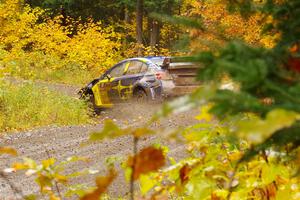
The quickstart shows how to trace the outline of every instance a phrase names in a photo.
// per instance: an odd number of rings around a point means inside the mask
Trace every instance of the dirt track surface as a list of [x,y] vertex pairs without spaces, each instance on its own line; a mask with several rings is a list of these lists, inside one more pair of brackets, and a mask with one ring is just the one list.
[[[28,157],[38,161],[44,160],[48,157],[47,152],[59,162],[65,160],[69,157],[75,155],[89,158],[90,162],[78,162],[70,164],[66,169],[66,173],[71,173],[77,171],[81,171],[86,168],[99,171],[99,173],[88,175],[72,180],[71,184],[81,184],[94,185],[94,181],[95,177],[106,173],[105,159],[111,157],[119,157],[124,159],[133,152],[133,140],[131,136],[125,136],[115,139],[106,140],[100,143],[83,146],[81,144],[87,141],[90,133],[94,131],[100,131],[103,126],[103,121],[108,118],[111,119],[121,127],[143,125],[160,106],[160,103],[144,104],[139,105],[133,104],[129,104],[119,105],[112,109],[104,111],[97,120],[95,125],[75,126],[58,127],[54,126],[41,128],[35,130],[17,133],[0,135],[0,146],[9,146],[15,148],[18,152],[18,157],[0,156],[0,169],[9,168],[12,163],[22,161],[22,157]],[[148,137],[140,140],[138,144],[139,149],[154,143],[159,143],[168,146],[170,150],[168,155],[173,157],[177,160],[185,156],[184,146],[174,141],[165,140],[159,133],[158,135]],[[197,114],[196,110],[180,114],[163,120],[158,124],[154,124],[152,128],[160,131],[165,128],[175,128],[180,126],[184,127],[197,122],[192,118]],[[25,195],[34,193],[38,193],[39,189],[31,176],[29,177],[25,176],[23,171],[6,175],[7,179],[15,185]],[[129,186],[125,179],[119,164],[115,165],[119,172],[118,176],[109,189],[109,194],[114,197],[122,197],[126,199],[129,191]],[[0,199],[18,199],[7,182],[0,176]],[[76,198],[73,195],[72,199]]]

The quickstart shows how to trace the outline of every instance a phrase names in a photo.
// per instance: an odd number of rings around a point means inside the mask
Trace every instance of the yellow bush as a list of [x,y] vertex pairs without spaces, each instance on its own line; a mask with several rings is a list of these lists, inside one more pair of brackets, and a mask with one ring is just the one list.
[[266,35],[262,34],[264,26],[266,22],[262,15],[258,13],[250,16],[247,18],[242,17],[239,13],[233,13],[229,12],[226,6],[223,1],[218,0],[214,0],[210,1],[190,1],[191,11],[186,15],[202,19],[203,23],[206,28],[206,31],[192,30],[191,35],[194,41],[200,41],[195,43],[190,47],[193,49],[202,50],[217,49],[225,44],[227,40],[238,39],[242,40],[249,44],[257,46],[263,46],[268,48],[272,48],[276,44],[276,40],[279,38],[279,34],[271,35]]
[[[67,18],[68,26],[61,26],[62,16],[58,16],[52,19],[46,16],[45,11],[40,8],[31,8],[21,1],[15,0],[7,0],[3,3],[0,3],[0,43],[0,64],[9,70],[12,74],[27,78],[39,78],[37,71],[54,71],[59,69],[78,70],[87,70],[91,72],[96,72],[95,76],[99,76],[99,74],[122,58],[120,55],[121,41],[121,36],[114,31],[113,27],[104,27],[101,23],[90,20],[86,23],[80,25],[79,21]],[[70,31],[76,30],[76,34],[72,35]]]

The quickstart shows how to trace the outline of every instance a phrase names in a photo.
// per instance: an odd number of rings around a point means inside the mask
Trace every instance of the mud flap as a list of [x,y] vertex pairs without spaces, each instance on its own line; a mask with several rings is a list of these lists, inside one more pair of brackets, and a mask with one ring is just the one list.
[[154,88],[150,88],[150,91],[152,100],[154,100],[156,96],[156,94]]

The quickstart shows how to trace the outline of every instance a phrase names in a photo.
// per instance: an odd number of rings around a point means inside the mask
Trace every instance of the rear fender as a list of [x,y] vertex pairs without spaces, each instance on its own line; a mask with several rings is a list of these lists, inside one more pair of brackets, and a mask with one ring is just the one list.
[[144,91],[147,95],[148,97],[148,89],[143,87],[141,84],[137,84],[133,86],[133,95],[139,90],[140,90]]

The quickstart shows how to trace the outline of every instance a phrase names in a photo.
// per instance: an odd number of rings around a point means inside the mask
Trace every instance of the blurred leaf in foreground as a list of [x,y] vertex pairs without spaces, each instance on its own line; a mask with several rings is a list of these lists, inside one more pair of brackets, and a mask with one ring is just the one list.
[[275,132],[283,128],[290,127],[295,121],[300,119],[300,114],[290,111],[283,110],[281,109],[274,109],[266,115],[266,119],[254,118],[239,123],[239,129],[238,133],[240,137],[245,138],[250,142],[257,144],[262,142],[269,137]]
[[128,166],[132,168],[134,168],[133,180],[137,180],[141,174],[144,174],[158,170],[160,168],[165,165],[165,157],[162,149],[158,149],[153,147],[148,147],[142,150],[138,154],[133,157],[128,158]]
[[140,127],[136,128],[132,127],[128,127],[123,129],[121,128],[111,120],[106,120],[104,124],[104,126],[102,130],[98,132],[95,132],[91,133],[89,140],[90,141],[100,141],[106,138],[110,138],[110,139],[126,135],[132,135],[136,137],[140,137],[145,135],[154,134],[155,132],[146,127]]
[[109,185],[110,185],[117,175],[116,171],[112,169],[111,169],[108,175],[109,176],[100,177],[96,178],[96,184],[97,188],[92,192],[85,195],[80,199],[82,200],[99,200],[99,198],[107,189]]
[[0,155],[3,154],[9,154],[15,156],[17,155],[17,151],[14,149],[10,147],[0,147]]
[[103,140],[105,138],[113,138],[118,137],[124,134],[124,131],[120,128],[111,120],[106,120],[103,127],[102,131],[98,132],[91,133],[89,140],[92,141],[96,141]]

